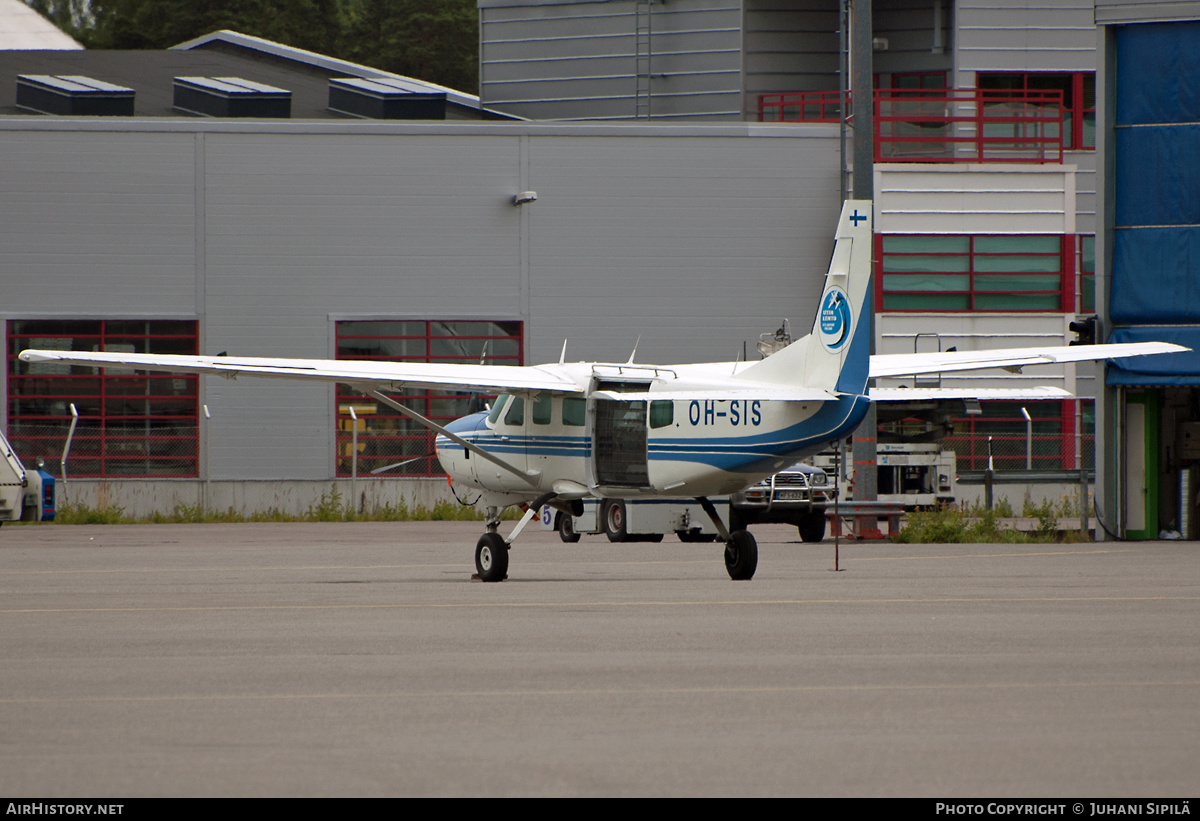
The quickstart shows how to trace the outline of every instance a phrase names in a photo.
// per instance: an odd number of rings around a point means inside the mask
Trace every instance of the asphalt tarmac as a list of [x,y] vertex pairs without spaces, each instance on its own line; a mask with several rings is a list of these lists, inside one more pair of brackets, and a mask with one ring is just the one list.
[[494,795],[1169,797],[1195,794],[1200,768],[1200,545],[1182,542],[1052,545],[905,545],[843,542],[837,573],[832,542],[806,546],[785,526],[756,527],[762,556],[753,582],[729,581],[717,545],[611,544],[597,536],[569,546],[534,528],[513,549],[509,581],[490,585],[471,580],[477,523],[85,526],[5,526],[0,534],[0,794],[24,797]]

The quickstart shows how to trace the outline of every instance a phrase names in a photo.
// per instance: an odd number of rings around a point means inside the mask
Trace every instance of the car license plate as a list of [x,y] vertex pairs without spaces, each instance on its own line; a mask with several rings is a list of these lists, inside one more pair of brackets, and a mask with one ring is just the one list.
[[805,499],[807,495],[805,491],[797,490],[780,490],[776,492],[776,499],[780,501],[801,501]]

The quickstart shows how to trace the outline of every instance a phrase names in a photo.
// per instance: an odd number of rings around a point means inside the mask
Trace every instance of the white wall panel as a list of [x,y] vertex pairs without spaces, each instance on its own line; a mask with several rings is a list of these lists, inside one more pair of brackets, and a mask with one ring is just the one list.
[[1097,24],[1152,22],[1200,19],[1200,3],[1193,0],[1095,0],[1095,13]]
[[894,163],[875,165],[876,213],[876,230],[881,233],[1075,233],[1075,167],[1066,165],[1033,166],[1012,164],[975,165],[967,164],[931,165]]
[[639,360],[664,362],[735,358],[747,339],[751,353],[759,333],[773,330],[787,316],[801,334],[811,325],[837,212],[837,144],[834,127],[824,127],[825,137],[739,141],[715,139],[538,139],[531,145],[531,184],[542,197],[531,212],[533,313],[537,323],[535,357],[556,357],[563,338],[569,338],[568,357],[625,359],[640,335]]
[[195,206],[194,137],[190,134],[162,135],[110,133],[96,136],[70,132],[41,133],[35,140],[26,132],[0,132],[0,271],[4,285],[3,307],[37,302],[52,314],[184,314],[194,312]]
[[955,51],[957,68],[961,71],[1094,71],[1096,67],[1096,36],[1093,18],[1093,0],[959,0],[956,7]]
[[741,69],[741,0],[681,0],[643,5],[641,15],[634,1],[548,3],[529,0],[523,3],[481,4],[480,96],[486,106],[524,117],[540,119],[630,119],[638,116],[638,26],[649,24],[649,75],[650,111],[653,117],[699,117],[707,119],[740,119]]

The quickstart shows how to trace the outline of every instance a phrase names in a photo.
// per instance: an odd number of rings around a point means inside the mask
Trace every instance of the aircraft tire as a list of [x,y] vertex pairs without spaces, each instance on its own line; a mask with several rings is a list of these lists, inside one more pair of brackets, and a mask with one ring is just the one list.
[[580,534],[574,530],[573,519],[571,513],[559,512],[557,516],[556,528],[561,541],[564,543],[576,543],[580,541]]
[[475,555],[477,574],[481,581],[488,582],[498,582],[506,579],[509,560],[509,550],[508,545],[499,533],[487,532],[482,535],[477,543]]
[[798,531],[802,541],[813,543],[823,541],[826,531],[826,518],[823,511],[818,512],[814,511],[806,515],[800,522],[798,526]]
[[625,503],[621,500],[608,500],[603,509],[603,522],[605,532],[610,542],[623,542],[627,540],[627,513]]
[[745,530],[738,530],[731,533],[731,539],[727,542],[724,555],[727,570],[732,580],[750,580],[756,571],[758,558],[758,550],[757,543],[752,534]]

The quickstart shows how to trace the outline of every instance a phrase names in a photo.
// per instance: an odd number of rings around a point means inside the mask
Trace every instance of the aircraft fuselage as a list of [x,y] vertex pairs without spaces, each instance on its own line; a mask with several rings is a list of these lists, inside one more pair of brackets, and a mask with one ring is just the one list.
[[[868,400],[862,396],[843,396],[824,401],[780,401],[767,399],[653,398],[656,392],[680,394],[681,372],[689,367],[563,365],[543,367],[577,372],[586,368],[585,393],[578,395],[501,395],[488,413],[472,414],[451,424],[446,429],[509,464],[507,469],[440,435],[437,441],[438,458],[453,482],[480,490],[497,505],[528,499],[531,494],[553,491],[566,498],[689,497],[730,494],[822,448],[855,428],[865,412]],[[670,381],[645,381],[646,373],[671,373]]]

